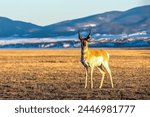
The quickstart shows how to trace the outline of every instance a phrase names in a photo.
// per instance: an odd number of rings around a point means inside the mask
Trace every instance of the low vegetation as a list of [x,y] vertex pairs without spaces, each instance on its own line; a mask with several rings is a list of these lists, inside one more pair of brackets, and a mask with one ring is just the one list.
[[90,79],[89,77],[88,88],[84,89],[85,74],[84,69],[80,62],[80,49],[69,49],[67,50],[60,49],[56,50],[0,50],[0,99],[57,99],[93,99],[91,100],[100,99],[150,99],[150,50],[146,49],[138,50],[140,49],[106,49],[110,54],[110,65],[114,82],[114,87],[112,90],[109,77],[105,77],[103,87],[102,89],[99,89],[99,84],[101,79],[101,75],[97,69],[95,69],[93,78],[94,80],[94,88],[90,90]]

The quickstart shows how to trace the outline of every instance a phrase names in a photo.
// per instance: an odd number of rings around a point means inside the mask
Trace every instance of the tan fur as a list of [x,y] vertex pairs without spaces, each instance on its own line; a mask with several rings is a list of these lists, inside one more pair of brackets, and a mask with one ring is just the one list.
[[79,38],[81,41],[81,62],[85,68],[86,72],[85,89],[87,86],[88,70],[88,68],[91,68],[91,88],[93,88],[93,71],[96,66],[102,75],[102,79],[100,83],[100,87],[101,89],[103,84],[105,73],[105,72],[103,68],[105,68],[110,77],[112,87],[113,89],[113,82],[110,68],[109,67],[109,54],[104,50],[93,50],[88,48],[88,39],[90,38],[90,34],[86,37],[88,38],[82,38],[80,34],[79,32]]

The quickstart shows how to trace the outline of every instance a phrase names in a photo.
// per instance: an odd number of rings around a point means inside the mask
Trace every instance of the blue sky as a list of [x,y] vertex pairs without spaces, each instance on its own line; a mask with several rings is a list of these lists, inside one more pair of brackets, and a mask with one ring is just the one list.
[[46,25],[59,22],[60,21],[74,19],[87,16],[105,12],[108,11],[114,10],[118,10],[123,11],[134,7],[146,5],[150,5],[150,0],[0,0],[0,16],[7,17],[15,20],[19,20],[29,22],[40,25]]

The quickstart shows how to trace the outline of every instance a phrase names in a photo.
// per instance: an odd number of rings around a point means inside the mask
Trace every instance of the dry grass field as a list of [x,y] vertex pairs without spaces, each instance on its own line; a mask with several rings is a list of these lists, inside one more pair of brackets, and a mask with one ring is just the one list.
[[54,99],[89,99],[96,100],[107,99],[150,99],[150,50],[146,49],[131,49],[106,49],[110,54],[110,65],[114,82],[114,88],[112,89],[110,84],[110,80],[108,76],[104,80],[103,88],[99,90],[99,83],[101,79],[101,75],[97,69],[95,69],[93,78],[94,80],[94,89],[90,89],[90,79],[89,77],[88,88],[84,90],[84,84],[85,78],[84,73],[84,69],[80,61],[80,49],[70,49],[64,50],[59,49],[57,50],[0,50],[0,99],[49,99],[47,100]]

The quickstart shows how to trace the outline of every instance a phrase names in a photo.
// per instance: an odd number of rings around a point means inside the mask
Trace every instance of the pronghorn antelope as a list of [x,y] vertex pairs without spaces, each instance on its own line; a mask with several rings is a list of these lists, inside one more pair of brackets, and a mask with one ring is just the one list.
[[87,85],[88,72],[88,68],[92,69],[91,70],[91,88],[93,88],[93,71],[96,66],[102,75],[102,78],[100,83],[100,87],[98,88],[102,88],[103,83],[105,74],[104,67],[108,73],[109,74],[112,88],[113,88],[113,82],[110,68],[109,67],[109,54],[104,50],[93,50],[88,48],[88,42],[91,37],[91,30],[89,33],[87,37],[86,38],[82,38],[82,37],[79,31],[78,32],[78,36],[81,42],[81,62],[83,65],[86,71],[85,87],[86,89]]

